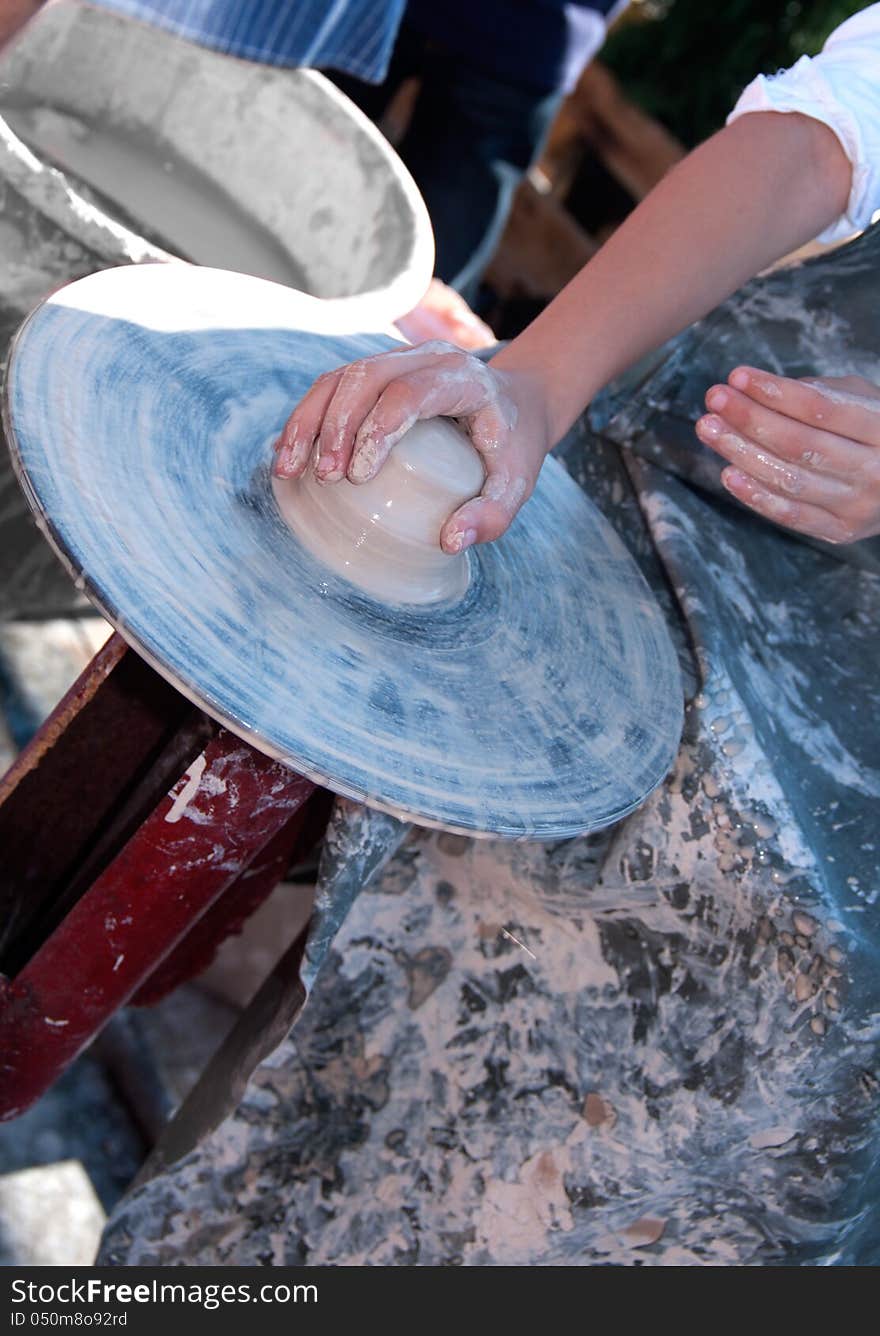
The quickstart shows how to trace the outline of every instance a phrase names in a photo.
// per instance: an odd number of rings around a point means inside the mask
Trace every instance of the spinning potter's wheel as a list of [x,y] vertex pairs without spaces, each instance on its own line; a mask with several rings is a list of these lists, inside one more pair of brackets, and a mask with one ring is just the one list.
[[677,664],[662,617],[633,561],[605,520],[556,461],[548,460],[534,495],[503,539],[470,552],[421,602],[398,581],[391,602],[317,558],[295,515],[271,480],[272,444],[295,402],[321,371],[394,345],[386,335],[334,333],[332,310],[293,290],[233,273],[176,265],[108,270],[62,288],[32,315],[17,338],[8,373],[8,427],[18,470],[29,501],[63,560],[134,648],[191,699],[260,749],[337,792],[417,822],[468,833],[555,840],[606,825],[632,811],[663,778],[677,749],[682,710]]

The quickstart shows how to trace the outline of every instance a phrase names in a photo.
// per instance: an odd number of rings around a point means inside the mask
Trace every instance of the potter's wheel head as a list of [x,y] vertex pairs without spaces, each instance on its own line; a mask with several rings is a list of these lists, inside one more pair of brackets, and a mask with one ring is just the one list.
[[328,327],[334,315],[318,301],[256,278],[182,265],[156,265],[105,271],[62,288],[32,315],[18,336],[8,370],[8,430],[24,490],[64,561],[127,640],[182,692],[259,748],[340,793],[425,824],[466,832],[552,840],[607,825],[636,807],[667,773],[677,745],[683,708],[676,661],[662,617],[634,563],[606,521],[555,461],[548,461],[535,493],[504,538],[469,554],[470,584],[461,600],[424,607],[386,606],[312,558],[281,517],[271,484],[272,444],[291,409],[319,372],[392,345],[385,334],[342,335]]

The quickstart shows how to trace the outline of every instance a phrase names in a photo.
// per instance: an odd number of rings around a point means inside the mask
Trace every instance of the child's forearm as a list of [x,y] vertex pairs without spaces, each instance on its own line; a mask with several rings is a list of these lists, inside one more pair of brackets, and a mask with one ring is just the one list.
[[851,183],[851,165],[835,135],[823,123],[799,114],[761,113],[744,116],[705,143],[675,168],[640,205],[584,269],[519,337],[492,361],[501,370],[527,369],[540,378],[547,398],[553,440],[562,436],[602,386],[639,358],[706,313],[748,279],[787,252],[815,237],[845,211]]

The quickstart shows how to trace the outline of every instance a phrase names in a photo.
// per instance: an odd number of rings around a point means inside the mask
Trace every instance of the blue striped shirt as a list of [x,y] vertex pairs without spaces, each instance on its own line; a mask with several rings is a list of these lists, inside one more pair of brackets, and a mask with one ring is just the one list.
[[[223,53],[273,65],[338,69],[370,83],[383,82],[408,0],[96,0],[102,7],[152,24]],[[604,37],[605,21],[625,8],[626,0],[410,0],[408,19],[414,27],[501,79],[568,92]]]
[[381,83],[387,70],[406,0],[208,0],[98,0],[102,7],[154,25],[221,52],[272,65],[337,68],[368,82]]

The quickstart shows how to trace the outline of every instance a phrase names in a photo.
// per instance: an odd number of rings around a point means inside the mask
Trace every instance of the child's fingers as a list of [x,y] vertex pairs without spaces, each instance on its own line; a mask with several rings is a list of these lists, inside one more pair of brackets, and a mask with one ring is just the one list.
[[[786,458],[777,456],[767,447],[758,445],[733,429],[722,417],[707,415],[697,421],[696,433],[703,442],[743,472],[781,494],[787,494],[805,502],[834,510],[845,504],[852,494],[852,485],[835,474],[818,472],[814,469],[789,462]],[[806,439],[809,429],[800,428]]]
[[451,554],[458,553],[475,544],[492,541],[502,535],[509,526],[512,517],[508,509],[501,503],[482,494],[467,502],[448,519],[441,531],[440,539],[443,550]]
[[[723,419],[709,415],[698,421],[697,432],[701,439],[735,467],[722,475],[727,487],[754,508],[781,523],[836,542],[854,541],[880,531],[880,469],[847,478],[792,464],[734,432]],[[831,518],[831,531],[826,520],[821,533],[813,526],[817,509]],[[730,477],[742,481],[739,489],[730,486]],[[753,489],[746,494],[741,491],[745,486]]]
[[846,398],[859,400],[865,408],[880,407],[880,386],[860,376],[854,375],[844,376],[807,376],[799,378],[800,383],[841,392]]
[[515,444],[502,451],[498,445],[509,444],[512,434],[504,419],[493,406],[474,416],[469,423],[471,438],[482,456],[486,471],[486,477],[479,496],[463,504],[448,520],[441,531],[441,545],[447,552],[458,552],[473,544],[493,541],[503,534],[534,489],[536,465],[529,462]]
[[460,395],[459,386],[452,386],[438,366],[432,365],[394,379],[385,387],[374,406],[358,427],[349,457],[347,476],[352,483],[364,483],[376,476],[396,443],[418,420],[438,416],[456,416]]
[[449,518],[442,528],[440,538],[443,549],[450,553],[460,552],[474,544],[494,541],[506,531],[527,494],[522,487],[508,476],[503,477],[488,476],[480,495],[465,503]]
[[323,422],[325,411],[331,400],[342,372],[339,368],[318,377],[288,419],[275,443],[276,458],[273,471],[280,477],[297,477],[303,473],[310,459],[314,443]]
[[[282,432],[275,470],[281,477],[303,472],[313,449],[316,454],[315,476],[330,483],[346,475],[352,483],[365,483],[378,473],[394,445],[416,421],[442,415],[463,420],[484,463],[486,478],[480,495],[461,506],[444,524],[440,542],[447,552],[459,552],[476,542],[491,541],[502,534],[531,492],[547,447],[547,430],[540,399],[533,386],[520,402],[512,377],[449,345],[434,343],[365,359],[322,376],[298,405]],[[526,403],[535,420],[528,431],[520,420]]]
[[[418,420],[438,416],[456,417],[477,421],[482,413],[491,411],[501,395],[497,378],[487,365],[465,353],[457,351],[441,358],[436,357],[388,383],[356,432],[347,471],[348,479],[355,483],[366,482],[376,475],[396,442]],[[474,439],[475,448],[481,448],[479,439]],[[506,444],[506,438],[499,438],[499,444]]]
[[359,361],[345,367],[340,375],[335,392],[328,404],[318,436],[314,474],[318,481],[331,483],[344,478],[358,428],[370,411],[388,383],[401,373],[398,364],[390,361],[373,364],[367,361]]
[[880,447],[880,389],[859,377],[791,379],[749,367],[738,367],[728,376],[728,385],[757,403],[802,423],[870,447]]
[[786,497],[757,482],[736,468],[728,467],[722,473],[722,481],[727,489],[741,502],[763,516],[777,523],[809,535],[835,544],[850,542],[855,536],[850,527],[836,515],[819,506]]
[[326,409],[318,437],[315,476],[320,482],[340,481],[348,472],[359,430],[373,411],[388,387],[399,381],[404,382],[420,369],[430,367],[436,377],[445,376],[449,361],[463,356],[458,350],[443,342],[433,341],[411,348],[398,349],[353,363],[343,369],[334,393]]
[[852,480],[877,463],[879,453],[872,447],[836,434],[822,427],[811,426],[789,415],[781,407],[767,408],[734,387],[715,385],[706,393],[706,403],[711,413],[721,417],[734,432],[788,463],[805,467],[810,470]]
[[319,376],[291,414],[276,443],[275,474],[287,477],[299,476],[308,464],[316,440],[318,444],[316,475],[327,481],[344,476],[356,430],[372,408],[385,386],[397,376],[437,358],[438,354],[457,353],[448,343],[430,342],[415,348],[404,346],[336,368]]

